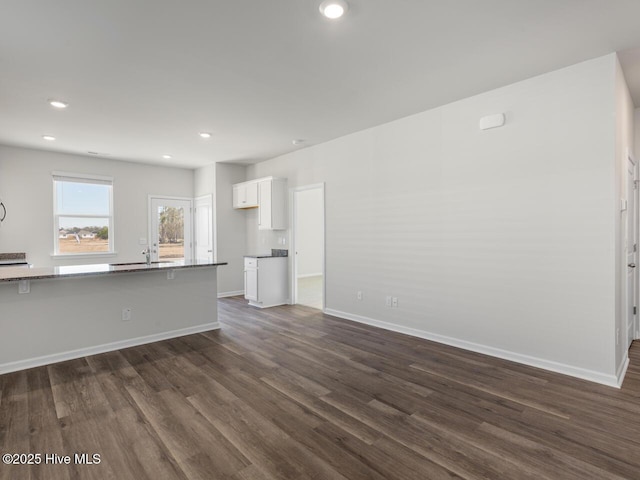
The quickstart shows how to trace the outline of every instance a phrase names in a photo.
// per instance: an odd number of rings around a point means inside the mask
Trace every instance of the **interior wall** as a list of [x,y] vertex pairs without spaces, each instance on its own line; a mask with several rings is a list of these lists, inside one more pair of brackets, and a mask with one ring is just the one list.
[[[18,294],[18,282],[1,282],[0,287],[0,303],[2,307],[0,318],[0,374],[32,367],[183,335],[219,328],[217,320],[216,283],[216,267],[175,269],[173,279],[167,279],[167,271],[151,271],[54,279],[30,280],[30,294]],[[122,321],[122,308],[131,308],[131,321]]]
[[321,189],[311,189],[296,192],[296,216],[297,232],[296,243],[297,277],[303,277],[321,275],[323,270],[323,237],[324,233],[323,202],[323,194]]
[[228,265],[218,268],[218,286],[219,296],[236,295],[244,292],[244,255],[248,254],[247,248],[246,211],[233,209],[232,202],[232,185],[246,180],[246,166],[240,165],[217,163],[215,167],[215,204],[216,220],[215,224],[216,246],[215,259],[221,262],[228,262]]
[[634,147],[636,161],[640,161],[640,108],[634,108]]
[[626,339],[627,325],[627,312],[626,307],[631,300],[627,299],[627,250],[625,228],[627,211],[621,212],[619,198],[631,199],[632,192],[627,192],[627,173],[628,151],[633,155],[634,145],[634,105],[620,64],[616,56],[615,69],[616,130],[615,156],[616,160],[616,190],[613,207],[616,220],[617,241],[616,266],[616,298],[617,304],[615,326],[616,371],[620,371],[625,367],[628,360],[628,352]]
[[[616,320],[616,226],[612,206],[620,199],[615,197],[615,54],[582,63],[251,166],[247,179],[271,175],[288,178],[289,187],[325,182],[326,218],[326,305],[329,313],[609,384],[617,384],[613,326]],[[280,232],[259,233],[250,226],[247,231],[250,243],[276,248]],[[506,126],[481,132],[477,124],[483,115],[505,112]],[[398,308],[385,306],[387,295],[398,297]],[[356,291],[364,291],[363,301],[357,301]]]
[[213,164],[202,167],[193,170],[194,180],[194,197],[198,197],[215,193],[215,164]]
[[[145,261],[141,252],[147,245],[140,245],[139,239],[148,237],[148,195],[153,194],[193,198],[193,174],[191,169],[186,169],[155,166],[84,156],[5,146],[0,146],[0,195],[8,209],[7,218],[0,228],[0,252],[26,252],[28,261],[38,266]],[[53,171],[61,171],[112,176],[114,180],[113,186],[114,208],[114,238],[117,255],[113,257],[73,258],[51,258],[54,248],[53,227],[53,187],[51,175]]]

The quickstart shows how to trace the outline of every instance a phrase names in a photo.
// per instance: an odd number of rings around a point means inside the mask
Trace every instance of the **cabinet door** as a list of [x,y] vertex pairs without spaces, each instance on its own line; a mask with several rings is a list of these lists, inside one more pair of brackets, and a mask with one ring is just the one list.
[[258,226],[259,230],[272,229],[272,203],[271,199],[272,195],[272,184],[271,180],[265,180],[258,183],[259,201]]
[[246,269],[244,273],[245,275],[245,299],[254,301],[258,301],[258,269]]
[[259,205],[258,198],[258,182],[246,184],[245,188],[245,192],[246,206],[254,207]]
[[243,200],[245,200],[245,190],[243,186],[241,185],[234,185],[233,188],[233,208],[243,208]]

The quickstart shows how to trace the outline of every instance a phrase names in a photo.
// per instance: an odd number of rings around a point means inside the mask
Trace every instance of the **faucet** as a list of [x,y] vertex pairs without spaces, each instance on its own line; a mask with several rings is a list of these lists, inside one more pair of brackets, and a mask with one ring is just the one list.
[[146,249],[141,252],[142,254],[146,256],[146,263],[147,265],[151,265],[151,258],[150,249],[148,245],[146,248]]

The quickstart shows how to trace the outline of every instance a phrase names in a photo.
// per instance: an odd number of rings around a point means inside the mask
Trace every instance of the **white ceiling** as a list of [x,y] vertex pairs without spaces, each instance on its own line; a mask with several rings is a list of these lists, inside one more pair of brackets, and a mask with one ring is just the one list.
[[[319,0],[112,0],[97,2],[82,0],[3,0],[0,18],[0,143],[84,154],[90,151],[108,154],[109,158],[192,167],[219,161],[252,163],[294,150],[293,139],[304,139],[311,145],[607,53],[640,47],[640,0],[349,0],[349,14],[339,21],[330,21],[318,15]],[[640,104],[640,55],[631,53],[622,59],[626,70],[639,66],[632,87],[636,104]],[[55,110],[46,103],[55,97],[71,103],[66,111]],[[214,137],[204,141],[197,134],[208,130]],[[56,142],[44,142],[44,133],[56,136]],[[160,157],[167,152],[174,157],[169,162]]]

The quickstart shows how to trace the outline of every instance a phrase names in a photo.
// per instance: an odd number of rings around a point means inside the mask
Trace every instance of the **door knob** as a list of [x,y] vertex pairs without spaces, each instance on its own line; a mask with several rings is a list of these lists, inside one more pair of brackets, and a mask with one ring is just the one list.
[[628,267],[632,268],[636,268],[636,264],[634,263],[630,263],[629,262]]

